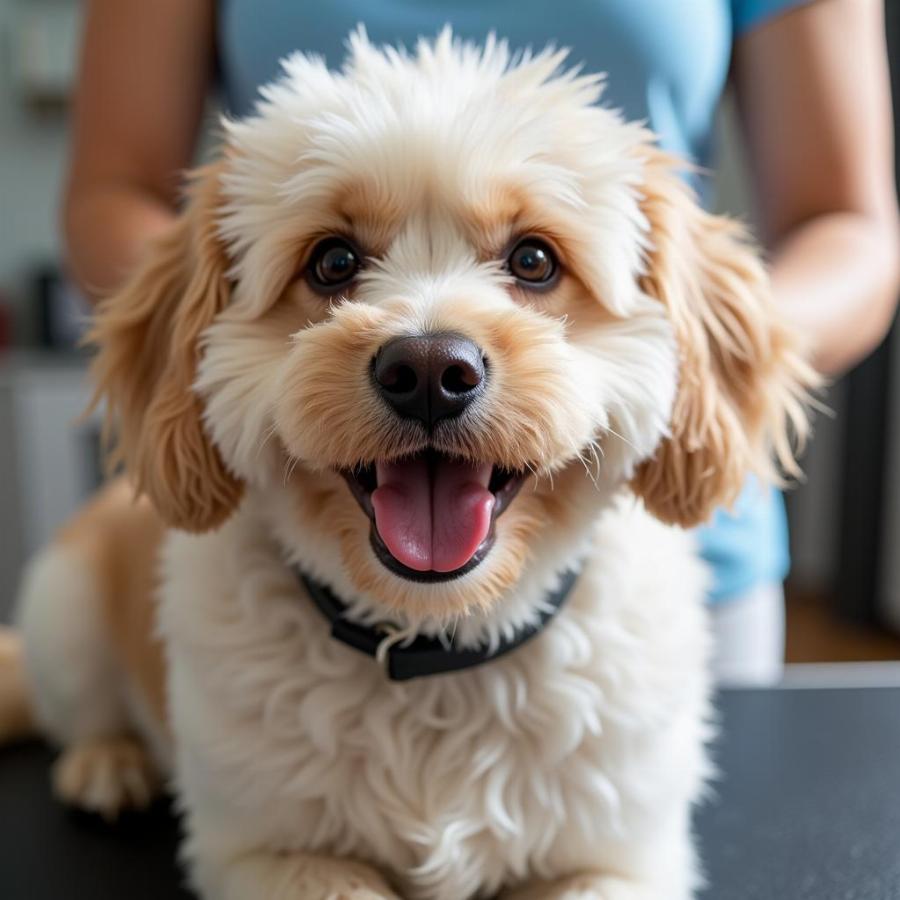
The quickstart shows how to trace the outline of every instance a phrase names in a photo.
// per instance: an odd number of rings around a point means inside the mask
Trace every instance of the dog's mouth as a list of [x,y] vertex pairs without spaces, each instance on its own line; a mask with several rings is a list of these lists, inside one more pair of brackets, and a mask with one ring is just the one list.
[[371,544],[378,558],[393,573],[409,580],[431,582],[444,581],[459,577],[474,569],[489,553],[495,538],[494,523],[515,497],[526,477],[526,473],[507,470],[489,463],[476,464],[451,457],[430,449],[400,460],[379,461],[363,467],[342,472],[354,496],[371,521]]

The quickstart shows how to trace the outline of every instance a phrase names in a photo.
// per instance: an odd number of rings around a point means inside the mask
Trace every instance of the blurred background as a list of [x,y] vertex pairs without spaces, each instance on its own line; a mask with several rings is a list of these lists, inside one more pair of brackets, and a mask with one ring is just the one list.
[[[9,616],[23,562],[99,483],[100,467],[97,417],[77,422],[88,401],[84,356],[76,349],[87,309],[62,273],[57,218],[80,29],[81,4],[75,0],[0,0],[0,622]],[[788,585],[788,662],[900,659],[900,471],[900,344],[893,333],[870,359],[833,386],[827,398],[834,417],[818,416],[814,443],[806,458],[807,482],[789,495],[794,566]],[[721,115],[718,208],[751,219],[740,148],[727,101]],[[887,0],[895,112],[900,91],[900,3]]]

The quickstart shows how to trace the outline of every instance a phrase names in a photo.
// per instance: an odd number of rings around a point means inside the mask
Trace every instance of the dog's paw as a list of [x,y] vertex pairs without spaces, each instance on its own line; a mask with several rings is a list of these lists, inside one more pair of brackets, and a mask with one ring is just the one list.
[[160,778],[144,747],[134,739],[123,737],[97,739],[76,744],[64,750],[53,769],[53,786],[56,794],[63,802],[89,812],[98,814],[112,822],[125,810],[146,808],[161,790]]
[[546,882],[536,883],[502,894],[502,900],[660,900],[659,896],[650,889],[631,881],[616,877],[593,874],[579,874],[550,883]]
[[200,859],[197,873],[202,888],[202,896],[216,900],[257,900],[262,897],[272,900],[400,900],[379,872],[367,864],[353,860],[310,854],[282,855],[265,852],[256,852],[241,856],[224,865]]
[[380,874],[368,865],[354,861],[317,858],[307,863],[302,869],[298,885],[297,897],[319,900],[400,900],[392,890]]

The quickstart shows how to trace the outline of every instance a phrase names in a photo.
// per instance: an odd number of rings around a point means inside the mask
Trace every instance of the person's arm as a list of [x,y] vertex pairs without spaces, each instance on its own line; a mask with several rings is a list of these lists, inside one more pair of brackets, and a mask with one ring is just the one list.
[[810,339],[816,364],[825,373],[839,373],[861,359],[877,345],[890,325],[900,288],[900,239],[893,169],[893,135],[882,5],[878,0],[815,0],[758,27],[737,41],[732,72],[754,179],[764,239],[771,253],[773,285],[777,300]]
[[63,205],[63,228],[69,274],[92,300],[114,289],[133,265],[149,239],[169,226],[174,216],[184,170],[191,164],[209,82],[213,56],[213,2],[204,0],[90,0],[87,10],[68,176]]

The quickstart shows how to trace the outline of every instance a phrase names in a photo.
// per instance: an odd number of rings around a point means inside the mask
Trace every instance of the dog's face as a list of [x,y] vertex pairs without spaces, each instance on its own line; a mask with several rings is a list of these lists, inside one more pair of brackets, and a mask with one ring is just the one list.
[[773,440],[783,452],[788,418],[800,419],[799,399],[809,376],[771,312],[760,268],[733,227],[700,212],[643,131],[597,106],[597,79],[553,76],[562,58],[548,55],[511,67],[502,45],[477,53],[443,37],[411,58],[381,53],[357,36],[346,72],[333,76],[316,62],[296,56],[253,118],[228,126],[224,160],[202,174],[181,224],[126,289],[103,306],[95,331],[98,379],[120,415],[123,456],[169,522],[195,531],[217,526],[234,510],[245,484],[290,493],[299,525],[334,543],[355,589],[412,617],[445,618],[488,605],[519,579],[534,548],[629,483],[657,516],[686,525],[699,521],[736,492],[748,467],[762,468]]

